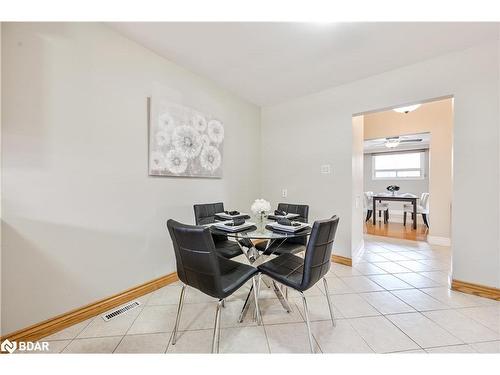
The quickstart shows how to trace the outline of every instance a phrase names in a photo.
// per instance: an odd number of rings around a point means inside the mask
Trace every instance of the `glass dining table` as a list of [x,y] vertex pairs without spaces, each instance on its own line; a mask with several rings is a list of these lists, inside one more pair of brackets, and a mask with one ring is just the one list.
[[[208,225],[212,234],[217,235],[223,235],[233,239],[237,242],[246,258],[249,263],[255,267],[263,263],[278,250],[281,245],[288,239],[303,237],[308,237],[311,233],[310,225],[296,232],[279,231],[271,228],[268,224],[271,224],[274,220],[264,219],[264,222],[258,225],[253,225],[237,232],[231,232],[226,230],[220,229],[212,224]],[[281,287],[272,279],[269,287],[271,287],[285,310],[291,313],[291,308]],[[239,318],[239,323],[243,322],[250,305],[254,303],[252,298],[250,298],[253,292],[253,285],[247,296]],[[259,243],[264,243],[264,246],[255,247]],[[260,277],[257,288],[260,289]],[[257,316],[254,312],[254,320]],[[268,284],[264,281],[267,286]]]

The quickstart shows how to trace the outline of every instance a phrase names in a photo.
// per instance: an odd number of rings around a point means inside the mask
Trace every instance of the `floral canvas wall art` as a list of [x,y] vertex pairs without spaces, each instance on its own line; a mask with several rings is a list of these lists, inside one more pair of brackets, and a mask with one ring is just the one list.
[[149,174],[155,176],[205,177],[214,178],[222,177],[223,146],[224,140],[224,126],[220,120],[191,108],[153,97],[150,101],[149,134]]

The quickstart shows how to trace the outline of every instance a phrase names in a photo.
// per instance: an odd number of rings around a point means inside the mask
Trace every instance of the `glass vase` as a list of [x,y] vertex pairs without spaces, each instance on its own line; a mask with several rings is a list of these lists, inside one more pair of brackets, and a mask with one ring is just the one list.
[[261,212],[257,214],[257,227],[259,232],[263,232],[264,230],[265,213],[263,212]]

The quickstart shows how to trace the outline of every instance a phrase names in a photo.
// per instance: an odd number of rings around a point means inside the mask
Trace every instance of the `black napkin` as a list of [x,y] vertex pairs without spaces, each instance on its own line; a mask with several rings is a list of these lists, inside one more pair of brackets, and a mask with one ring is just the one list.
[[286,216],[286,212],[284,211],[279,210],[275,210],[274,213],[277,216]]
[[278,224],[286,226],[292,226],[292,222],[288,219],[284,218],[279,218],[277,221]]
[[285,218],[281,218],[277,220],[277,223],[281,225],[287,226],[291,226],[296,227],[301,225],[301,224],[297,222],[293,222],[290,220]]
[[224,211],[224,213],[225,213],[232,216],[237,215],[241,214],[240,213],[239,211]]
[[245,219],[243,218],[234,218],[232,221],[225,224],[227,226],[236,226],[243,225],[245,223]]

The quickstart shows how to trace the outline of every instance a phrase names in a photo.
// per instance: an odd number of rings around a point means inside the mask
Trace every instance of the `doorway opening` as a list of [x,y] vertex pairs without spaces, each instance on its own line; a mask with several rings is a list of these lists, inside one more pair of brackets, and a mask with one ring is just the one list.
[[400,135],[381,138],[370,139],[364,140],[363,170],[364,168],[363,191],[364,208],[366,212],[363,232],[374,235],[414,240],[426,241],[430,223],[429,196],[429,161],[431,133],[424,133]]
[[453,117],[453,98],[445,98],[415,105],[368,113],[355,117],[362,117],[363,131],[362,181],[363,224],[364,234],[418,241],[426,241],[433,245],[449,246],[451,242],[452,149]]

